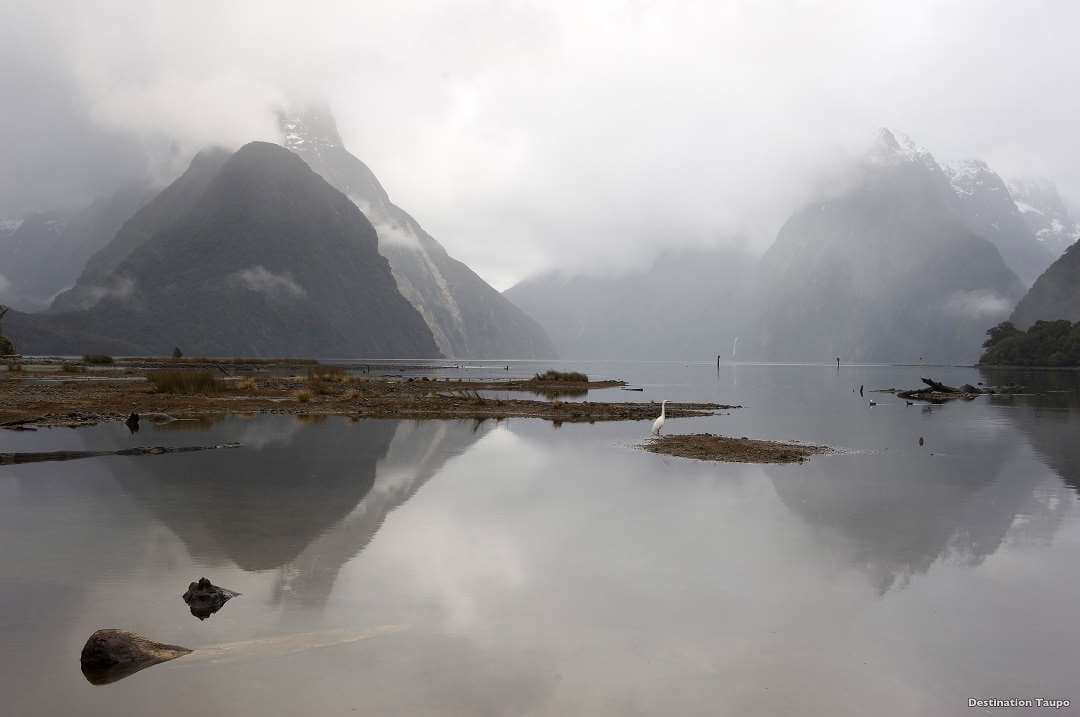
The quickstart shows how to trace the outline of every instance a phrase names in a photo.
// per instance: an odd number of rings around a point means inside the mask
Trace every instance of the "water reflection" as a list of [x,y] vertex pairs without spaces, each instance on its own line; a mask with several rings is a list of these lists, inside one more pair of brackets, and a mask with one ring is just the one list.
[[996,385],[1011,383],[1026,386],[1027,390],[1021,395],[991,397],[991,402],[1026,436],[1034,450],[1055,473],[1076,492],[1080,494],[1080,373],[1073,371],[1031,371],[999,370],[983,370],[989,383]]
[[308,544],[297,556],[281,566],[273,590],[274,602],[297,602],[306,607],[320,606],[327,600],[340,568],[369,544],[390,512],[410,499],[443,465],[447,459],[462,452],[494,426],[494,422],[465,421],[459,422],[427,421],[392,422],[393,431],[386,449],[373,466],[374,480],[364,495],[346,515]]
[[[850,562],[868,575],[880,595],[908,583],[913,575],[926,573],[935,562],[945,559],[976,567],[996,552],[1009,537],[1048,542],[1060,527],[1074,500],[1066,485],[1075,491],[1080,484],[1080,414],[1068,408],[1076,403],[1072,390],[1048,395],[1042,392],[1062,389],[1062,375],[1027,376],[1025,381],[1010,373],[988,372],[987,382],[1031,385],[1032,396],[991,397],[989,405],[998,410],[988,417],[952,413],[949,420],[935,424],[933,432],[908,449],[835,457],[813,461],[797,469],[769,465],[766,469],[783,504],[829,538],[839,538]],[[1065,485],[1049,478],[1036,459],[1041,459],[1063,479]],[[1009,430],[1009,423],[1020,427],[1020,432]]]

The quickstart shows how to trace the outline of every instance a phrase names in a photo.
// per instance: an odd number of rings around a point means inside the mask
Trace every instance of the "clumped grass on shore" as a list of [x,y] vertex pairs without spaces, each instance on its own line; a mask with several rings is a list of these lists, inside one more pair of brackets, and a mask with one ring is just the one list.
[[257,386],[256,379],[253,377],[248,377],[239,379],[232,382],[231,387],[232,388],[239,391],[255,391]]
[[336,385],[351,383],[351,378],[341,367],[318,367],[308,370],[308,382],[311,389],[317,395],[332,395],[336,393]]
[[154,386],[157,392],[162,393],[189,395],[212,393],[217,393],[223,390],[223,386],[212,373],[203,371],[160,370],[148,373],[147,378]]
[[549,370],[543,373],[537,373],[534,377],[533,381],[544,382],[584,383],[588,383],[589,379],[586,374],[578,372],[561,372],[553,370]]
[[305,403],[309,402],[313,396],[312,391],[306,389],[302,389],[296,392],[295,397],[298,402]]
[[84,373],[85,369],[82,365],[72,362],[64,362],[61,368],[62,372],[67,373]]
[[115,362],[112,356],[101,354],[88,354],[83,356],[83,363],[90,365],[113,365]]

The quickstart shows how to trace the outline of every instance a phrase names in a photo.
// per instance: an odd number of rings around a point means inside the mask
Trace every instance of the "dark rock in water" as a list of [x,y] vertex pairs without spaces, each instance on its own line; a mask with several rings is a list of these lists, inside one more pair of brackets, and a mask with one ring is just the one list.
[[202,577],[196,582],[190,583],[189,588],[183,595],[183,599],[189,606],[192,615],[204,620],[221,609],[226,602],[240,593],[213,585],[206,577]]
[[82,650],[80,658],[81,667],[84,675],[91,684],[100,685],[111,683],[151,666],[188,654],[193,651],[184,647],[154,642],[134,633],[115,629],[102,629],[96,631],[89,637]]
[[140,417],[138,413],[133,412],[126,420],[125,423],[131,433],[139,432],[139,425]]

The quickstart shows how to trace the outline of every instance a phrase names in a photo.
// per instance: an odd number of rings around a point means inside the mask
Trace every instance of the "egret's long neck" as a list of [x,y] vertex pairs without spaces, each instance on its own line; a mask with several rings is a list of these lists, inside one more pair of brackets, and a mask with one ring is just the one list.
[[662,402],[662,406],[661,417],[664,417],[666,413],[666,405],[667,401],[666,400]]

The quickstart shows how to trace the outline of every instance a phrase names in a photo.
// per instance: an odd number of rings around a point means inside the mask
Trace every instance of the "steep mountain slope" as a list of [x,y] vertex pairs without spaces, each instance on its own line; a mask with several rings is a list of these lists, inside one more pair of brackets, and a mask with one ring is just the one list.
[[1080,250],[1075,242],[1038,279],[1016,307],[1010,319],[1019,329],[1026,329],[1039,320],[1051,320],[1066,319],[1073,322],[1080,321]]
[[126,217],[126,221],[89,257],[74,286],[57,296],[50,307],[54,311],[67,311],[90,308],[106,297],[122,295],[130,288],[115,273],[118,266],[135,250],[151,238],[154,234],[180,219],[194,207],[231,155],[225,149],[215,148],[202,151],[194,157],[188,168],[180,177],[151,199],[135,213]]
[[1054,184],[1047,181],[1033,181],[1015,180],[1010,182],[1009,189],[1024,220],[1035,237],[1046,246],[1055,259],[1059,257],[1080,238],[1080,224],[1071,215]]
[[958,201],[960,218],[973,233],[988,240],[996,246],[1007,264],[1027,286],[1033,284],[1035,280],[1052,262],[1056,256],[1046,244],[1037,240],[1034,232],[1025,220],[1004,181],[981,160],[969,160],[945,169]]
[[394,204],[369,168],[344,147],[333,118],[326,109],[307,110],[279,114],[284,145],[305,160],[310,167],[353,201],[374,225],[379,237],[379,251],[388,259],[400,292],[422,315],[430,328],[441,351],[447,356],[499,358],[549,358],[554,356],[554,348],[541,326],[505,298],[464,264],[456,260],[408,214]]
[[506,296],[540,322],[554,341],[559,355],[566,358],[667,360],[709,359],[720,353],[727,357],[743,323],[746,294],[755,261],[737,247],[665,253],[645,271],[616,277],[584,277],[549,273],[526,280],[505,291]]
[[66,336],[62,329],[76,323],[82,334],[134,346],[141,352],[162,354],[178,344],[188,354],[292,355],[398,357],[431,357],[439,355],[429,330],[417,312],[399,295],[385,259],[378,254],[376,232],[354,204],[308,168],[298,157],[278,146],[255,141],[231,155],[190,208],[145,238],[110,274],[107,286],[124,286],[124,291],[107,293],[90,309],[40,317],[37,327],[42,343],[18,337],[14,323],[10,331],[23,352],[83,352],[91,348],[45,335]]
[[985,328],[1001,320],[1023,293],[1023,286],[991,242],[974,234],[964,221],[962,209],[948,178],[930,154],[903,136],[882,129],[875,145],[858,167],[856,179],[843,194],[810,204],[790,217],[763,258],[760,273],[758,356],[765,359],[827,361],[839,356],[845,361],[965,361],[977,358]]
[[151,197],[151,190],[143,186],[130,186],[79,210],[37,213],[6,224],[7,232],[0,226],[0,276],[0,302],[28,311],[45,310],[57,294],[73,285],[88,258],[111,240],[121,225]]

